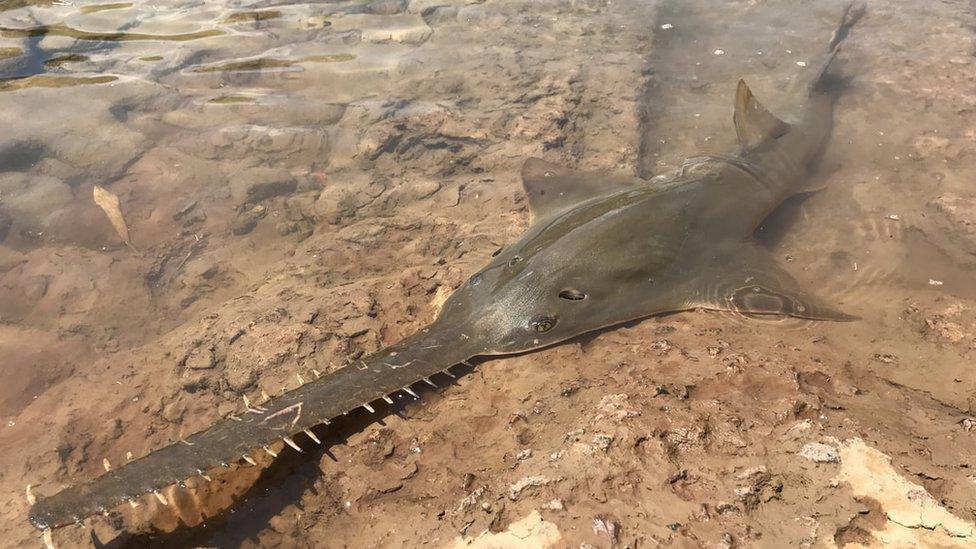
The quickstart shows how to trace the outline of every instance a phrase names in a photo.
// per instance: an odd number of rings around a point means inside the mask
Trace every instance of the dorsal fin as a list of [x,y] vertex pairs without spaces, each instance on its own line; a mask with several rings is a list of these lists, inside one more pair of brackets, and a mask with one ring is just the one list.
[[770,139],[775,139],[787,133],[790,129],[790,125],[779,119],[772,114],[757,100],[744,80],[739,80],[736,92],[734,111],[734,123],[740,145],[747,150],[753,149]]
[[521,171],[524,190],[528,196],[530,209],[534,218],[540,219],[594,197],[646,183],[644,180],[634,177],[611,175],[595,172],[580,172],[537,158],[530,158],[525,161]]

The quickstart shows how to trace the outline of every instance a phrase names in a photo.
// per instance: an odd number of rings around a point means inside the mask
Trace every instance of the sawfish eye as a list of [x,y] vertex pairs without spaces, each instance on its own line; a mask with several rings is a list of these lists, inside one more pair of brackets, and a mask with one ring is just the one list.
[[558,295],[562,299],[570,301],[581,301],[586,299],[587,295],[583,292],[579,290],[573,289],[565,289],[560,291]]
[[535,332],[542,333],[548,332],[550,330],[556,325],[556,318],[545,316],[539,316],[534,318],[530,322],[530,326]]

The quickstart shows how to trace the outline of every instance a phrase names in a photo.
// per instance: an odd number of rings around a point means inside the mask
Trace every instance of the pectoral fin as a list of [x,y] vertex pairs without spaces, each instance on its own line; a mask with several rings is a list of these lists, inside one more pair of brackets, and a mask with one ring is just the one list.
[[733,119],[740,146],[747,150],[754,149],[768,140],[777,138],[787,133],[790,129],[789,125],[772,114],[757,100],[744,80],[740,80],[737,87],[735,101]]
[[524,164],[521,172],[524,190],[528,196],[530,209],[533,217],[539,219],[573,206],[588,199],[647,183],[639,178],[593,172],[580,172],[537,158],[529,158]]
[[714,258],[716,263],[707,267],[713,275],[700,278],[701,284],[696,294],[699,298],[698,306],[709,309],[733,311],[749,315],[781,315],[814,320],[851,321],[859,318],[840,311],[820,297],[801,290],[798,282],[788,273],[774,262],[764,250],[751,246],[734,255]]

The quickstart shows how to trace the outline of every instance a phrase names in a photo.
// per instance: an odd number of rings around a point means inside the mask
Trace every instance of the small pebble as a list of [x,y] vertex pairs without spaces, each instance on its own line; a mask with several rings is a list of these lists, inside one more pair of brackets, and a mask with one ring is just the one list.
[[728,514],[738,512],[739,508],[735,504],[727,502],[717,502],[715,509],[718,514]]
[[819,463],[836,463],[840,461],[840,455],[836,448],[825,444],[812,442],[805,445],[801,450],[798,455],[806,459]]
[[566,509],[561,499],[556,498],[548,502],[544,507],[549,510],[558,511]]
[[596,434],[593,439],[593,444],[601,450],[606,451],[608,450],[614,439],[614,437],[610,435],[604,434]]

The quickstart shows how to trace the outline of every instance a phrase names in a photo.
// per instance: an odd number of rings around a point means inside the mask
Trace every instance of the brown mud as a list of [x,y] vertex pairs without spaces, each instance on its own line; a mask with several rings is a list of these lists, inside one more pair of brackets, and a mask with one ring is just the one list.
[[[243,405],[242,394],[255,401],[402,338],[431,320],[443,299],[529,223],[517,171],[526,157],[539,156],[575,167],[651,175],[678,166],[684,156],[733,148],[732,94],[741,76],[774,113],[790,81],[823,48],[842,8],[841,2],[573,0],[545,1],[381,0],[314,4],[212,4],[180,12],[168,4],[0,3],[0,76],[15,84],[0,86],[0,280],[0,494],[3,546],[40,544],[40,534],[27,523],[26,484],[39,498],[190,434]],[[527,547],[976,546],[976,172],[974,16],[970,2],[873,2],[841,53],[839,67],[851,78],[836,105],[834,135],[812,180],[824,190],[788,202],[756,234],[800,281],[862,319],[852,324],[750,319],[709,312],[676,313],[607,331],[543,351],[477,363],[450,385],[371,416],[357,411],[335,428],[316,429],[325,445],[293,452],[167,493],[168,506],[151,500],[53,533],[58,546],[507,547],[519,540]],[[92,196],[96,184],[118,195],[133,246],[125,246]]]

